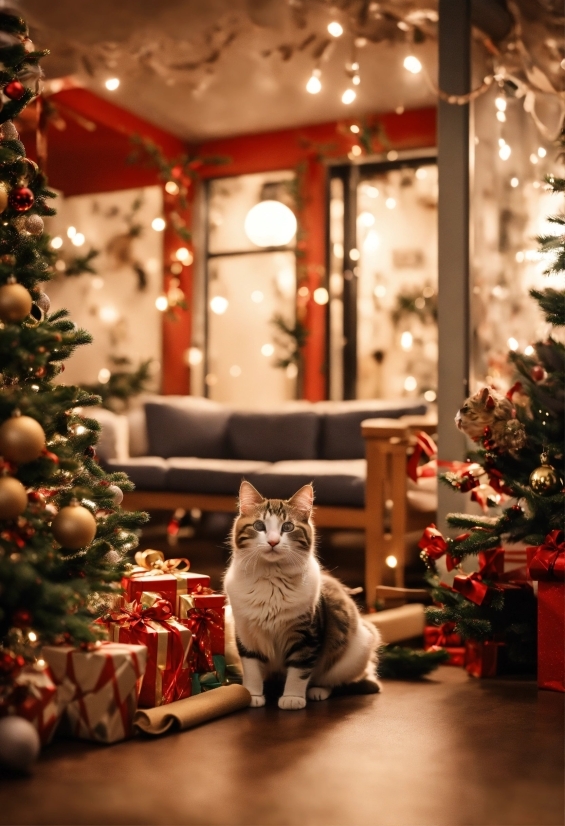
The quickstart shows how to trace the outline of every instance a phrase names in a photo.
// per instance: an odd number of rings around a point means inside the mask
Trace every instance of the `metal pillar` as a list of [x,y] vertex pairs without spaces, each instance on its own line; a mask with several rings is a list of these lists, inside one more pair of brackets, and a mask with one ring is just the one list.
[[[465,455],[465,440],[454,424],[454,416],[468,394],[469,346],[469,256],[470,106],[446,103],[440,100],[438,112],[438,158],[439,180],[438,225],[438,335],[439,343],[438,418],[439,460],[463,459]],[[470,86],[471,60],[471,0],[439,0],[439,86],[445,93],[457,95],[468,93]],[[445,530],[445,517],[448,512],[461,509],[461,499],[446,487],[439,484],[438,525]]]

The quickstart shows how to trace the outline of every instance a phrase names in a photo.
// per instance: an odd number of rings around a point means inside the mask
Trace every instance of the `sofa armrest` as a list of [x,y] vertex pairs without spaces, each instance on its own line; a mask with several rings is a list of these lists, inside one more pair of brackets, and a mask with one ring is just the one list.
[[129,449],[128,445],[129,437],[128,418],[124,415],[116,414],[109,410],[101,407],[85,408],[83,412],[87,417],[97,420],[101,426],[99,438],[96,448],[97,454],[102,462],[113,460],[120,462],[126,461],[129,457]]

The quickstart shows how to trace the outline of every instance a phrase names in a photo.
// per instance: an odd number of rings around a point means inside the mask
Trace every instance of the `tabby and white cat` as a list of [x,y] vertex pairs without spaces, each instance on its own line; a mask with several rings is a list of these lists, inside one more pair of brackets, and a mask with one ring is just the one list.
[[232,559],[225,578],[225,589],[232,607],[238,648],[243,665],[243,683],[252,695],[251,706],[262,706],[265,702],[263,687],[265,678],[271,674],[286,674],[284,692],[277,703],[281,709],[300,709],[306,705],[306,696],[312,700],[327,700],[333,687],[369,679],[377,692],[376,665],[379,638],[376,629],[362,620],[352,599],[339,581],[321,569],[314,552],[314,527],[311,519],[314,493],[311,485],[305,485],[288,500],[265,499],[249,482],[243,481],[239,493],[239,512],[232,530]]

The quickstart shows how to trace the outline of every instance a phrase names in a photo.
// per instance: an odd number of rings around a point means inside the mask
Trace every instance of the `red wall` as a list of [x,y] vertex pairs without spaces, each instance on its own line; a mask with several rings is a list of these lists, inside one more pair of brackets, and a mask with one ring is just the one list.
[[[83,89],[66,89],[49,99],[58,107],[64,128],[57,128],[57,118],[51,121],[48,132],[48,156],[47,171],[51,184],[69,196],[156,184],[158,179],[154,169],[128,165],[127,158],[131,151],[130,135],[139,134],[154,140],[170,158],[187,149],[179,139]],[[292,168],[303,162],[305,203],[301,218],[304,231],[303,258],[310,295],[325,280],[326,248],[326,159],[345,159],[357,139],[348,129],[352,120],[210,141],[195,148],[200,157],[218,155],[230,158],[229,163],[201,168],[203,179]],[[434,108],[371,116],[368,120],[373,134],[372,152],[428,147],[436,145],[436,114]],[[184,362],[184,353],[191,344],[192,267],[182,267],[181,284],[187,299],[188,311],[175,310],[176,321],[163,315],[163,394],[187,393],[189,389],[189,369]],[[304,394],[307,399],[320,400],[326,397],[324,370],[326,309],[309,299],[303,311],[309,334],[305,350]],[[164,234],[165,289],[168,281],[167,269],[181,241],[167,229]],[[29,155],[35,157],[33,116],[30,112],[27,131],[21,133]],[[173,208],[173,200],[164,193],[165,214]],[[190,211],[183,218],[190,219]]]

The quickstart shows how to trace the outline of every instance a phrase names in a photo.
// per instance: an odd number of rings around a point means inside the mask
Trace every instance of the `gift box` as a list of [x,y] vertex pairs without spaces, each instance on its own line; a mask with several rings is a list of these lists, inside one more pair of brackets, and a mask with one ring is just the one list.
[[426,626],[424,630],[424,646],[425,650],[429,651],[446,650],[450,658],[443,664],[459,667],[465,666],[465,647],[459,634],[454,633],[455,623],[445,623],[440,626]]
[[212,656],[214,669],[213,671],[201,673],[195,672],[192,678],[192,695],[194,695],[220,687],[228,682],[226,675],[226,661],[223,655],[216,654]]
[[154,707],[170,703],[191,696],[192,690],[192,677],[197,665],[195,657],[192,653],[192,632],[186,625],[173,618],[171,604],[155,593],[144,593],[140,603],[135,602],[109,615],[106,624],[111,639],[117,642],[147,646],[147,663],[140,691],[138,703],[140,707]]
[[105,743],[114,743],[133,735],[132,720],[136,710],[139,687],[145,670],[147,649],[142,645],[131,645],[103,642],[89,649],[80,649],[69,646],[48,646],[43,649],[43,657],[48,664],[57,687],[57,701],[66,706],[63,726],[68,733],[78,738]]
[[203,592],[209,590],[210,580],[209,576],[188,571],[190,562],[185,558],[165,559],[163,552],[153,550],[148,550],[135,553],[136,564],[128,574],[122,578],[121,585],[125,593],[123,605],[135,602],[141,602],[141,595],[145,592],[159,593],[161,597],[170,602],[175,608],[175,613],[178,614],[178,597],[198,591]]
[[57,687],[49,668],[44,662],[42,666],[40,663],[24,667],[16,678],[14,695],[15,705],[15,713],[31,722],[38,732],[42,745],[48,744],[51,740],[64,709],[64,704],[57,695]]
[[221,594],[189,594],[180,596],[178,616],[180,621],[189,628],[194,637],[194,644],[196,659],[196,672],[209,672],[214,670],[213,655],[225,655],[225,619],[224,614],[225,596]]
[[565,692],[565,541],[563,532],[555,530],[548,535],[541,546],[527,548],[528,567],[531,578],[538,581],[538,673],[537,678],[539,688]]
[[473,641],[469,640],[466,644],[466,656],[465,667],[468,673],[473,677],[482,678],[495,677],[499,672],[501,651],[504,647],[503,643],[490,640],[484,641]]

